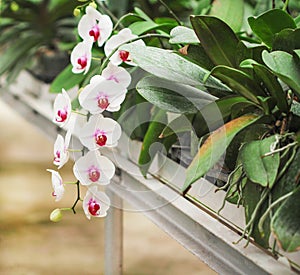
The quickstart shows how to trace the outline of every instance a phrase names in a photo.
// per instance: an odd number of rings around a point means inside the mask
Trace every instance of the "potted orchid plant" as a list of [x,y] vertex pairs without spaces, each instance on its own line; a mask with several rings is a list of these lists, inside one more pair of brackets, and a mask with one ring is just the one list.
[[0,5],[0,30],[1,34],[0,43],[0,51],[1,55],[0,66],[0,76],[5,75],[5,84],[11,84],[18,76],[21,71],[25,69],[38,79],[43,81],[49,83],[60,73],[67,64],[69,59],[68,52],[73,46],[76,41],[74,30],[77,23],[73,15],[73,10],[77,5],[76,1],[32,0],[25,1],[15,0],[3,0]]
[[[246,1],[211,1],[204,14],[190,17],[190,25],[184,26],[175,19],[162,23],[155,22],[138,8],[134,13],[123,17],[114,25],[109,16],[103,14],[89,1],[75,10],[82,15],[78,24],[78,33],[81,39],[71,52],[71,63],[52,84],[51,91],[59,93],[54,103],[54,122],[60,126],[68,126],[66,137],[58,135],[54,147],[54,164],[60,169],[69,159],[71,131],[77,131],[72,118],[78,111],[85,120],[78,133],[83,148],[82,155],[76,159],[73,170],[77,187],[81,184],[88,188],[82,203],[87,218],[105,216],[110,203],[108,197],[101,188],[109,183],[115,172],[114,163],[101,153],[102,147],[115,147],[123,130],[129,137],[143,141],[138,162],[142,174],[146,177],[155,153],[162,151],[169,152],[174,144],[181,145],[182,136],[188,137],[191,160],[186,171],[186,179],[180,190],[183,196],[187,195],[192,185],[218,167],[219,172],[224,174],[225,178],[214,177],[213,182],[218,185],[218,189],[226,192],[224,203],[231,203],[244,207],[246,223],[242,237],[253,238],[255,242],[268,249],[271,235],[283,250],[291,252],[300,248],[299,216],[297,212],[300,202],[299,197],[300,85],[300,23],[299,16],[300,6],[291,1],[279,6],[275,3],[256,15],[239,16],[245,12]],[[56,199],[61,199],[64,191],[63,182],[57,170],[50,170]],[[72,207],[54,211],[50,219],[57,221],[61,219],[62,210],[75,210],[80,194]],[[72,103],[66,90],[78,84],[81,85],[77,96]],[[136,107],[134,116],[126,111],[132,106]],[[140,102],[148,102],[147,108],[139,106]],[[172,120],[168,119],[169,113],[176,114]],[[120,27],[123,19],[129,26]],[[230,17],[225,11],[231,10]],[[158,143],[162,146],[151,146]]]

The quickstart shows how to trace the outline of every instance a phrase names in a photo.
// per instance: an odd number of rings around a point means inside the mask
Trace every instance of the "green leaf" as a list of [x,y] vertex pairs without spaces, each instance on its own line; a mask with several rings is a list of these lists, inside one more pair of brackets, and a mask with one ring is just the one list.
[[225,22],[231,27],[234,32],[239,32],[242,26],[244,11],[244,1],[242,0],[214,0],[212,4],[212,9],[211,7],[210,15],[216,16],[217,17]]
[[137,7],[134,8],[135,13],[146,21],[152,21],[152,19],[143,11],[139,8]]
[[273,43],[276,34],[283,30],[288,28],[295,29],[296,25],[293,19],[289,14],[285,12],[280,9],[274,9],[268,11],[257,17],[250,17],[248,20],[250,26],[253,31],[267,46],[271,47]]
[[169,43],[174,44],[199,44],[199,40],[194,31],[194,30],[187,27],[182,26],[178,26],[174,28],[173,28],[170,33],[171,39],[170,37]]
[[195,31],[199,39],[201,44],[205,50],[208,55],[215,65],[225,65],[231,67],[237,67],[236,60],[236,51],[239,41],[232,29],[224,22],[216,17],[210,16],[192,16],[190,20]]
[[149,121],[151,120],[151,110],[154,106],[148,102],[137,93],[135,89],[133,89],[128,91],[125,100],[121,106],[121,109],[117,112],[113,113],[114,117],[122,127],[123,131],[132,139],[139,140],[143,140],[146,133],[149,125]]
[[277,79],[264,65],[258,64],[253,64],[253,69],[257,76],[268,90],[271,95],[276,101],[278,107],[281,112],[287,113],[288,111],[288,106],[286,94]]
[[200,44],[196,45],[190,45],[186,46],[187,48],[187,55],[185,55],[186,58],[196,64],[205,69],[210,71],[211,70],[213,69],[214,65],[208,56],[203,48]]
[[184,85],[166,80],[153,76],[148,76],[139,81],[136,88],[139,93],[148,101],[162,109],[168,111],[176,113],[195,113],[204,106],[213,101],[218,99],[198,89],[187,85]]
[[272,50],[275,51],[279,50],[287,52],[291,54],[292,54],[294,49],[300,49],[300,28],[296,28],[298,29],[285,29],[275,35],[274,39],[273,44]]
[[151,21],[137,21],[128,26],[128,28],[130,28],[133,34],[138,35],[140,35],[149,31],[157,29],[163,27],[171,25],[171,24],[166,23],[164,24],[156,24],[155,22]]
[[296,192],[287,199],[280,207],[276,212],[273,217],[271,223],[271,229],[280,246],[284,251],[291,252],[296,251],[300,249],[300,217],[299,213],[300,205],[300,188],[298,188]]
[[[131,43],[123,46],[122,45],[121,49],[128,51],[131,55],[134,62],[140,67],[144,70],[158,77],[162,78],[183,84],[192,85],[203,85],[203,78],[207,75],[208,71],[182,57],[175,53],[162,49],[154,47],[148,47]],[[209,77],[205,83],[205,87],[207,87],[228,91],[230,90],[227,87],[214,77]]]
[[38,46],[40,42],[40,39],[36,37],[32,38],[27,37],[29,38],[26,39],[18,40],[10,47],[3,53],[1,54],[0,65],[0,75],[1,75],[6,71],[12,68],[14,65],[34,48]]
[[297,57],[293,57],[291,54],[281,51],[276,51],[269,53],[265,50],[262,54],[264,63],[272,70],[274,74],[278,76],[281,80],[291,87],[298,97],[300,98],[300,68],[298,60],[297,62]]
[[234,91],[243,96],[249,100],[257,104],[259,104],[259,99],[258,101],[257,96],[264,96],[264,93],[262,89],[257,84],[257,83],[246,74],[239,70],[232,68],[219,65],[221,66],[216,66],[211,72],[211,74],[219,79],[228,86]]
[[50,87],[50,92],[53,93],[60,93],[63,87],[66,90],[68,90],[79,84],[79,83],[83,81],[83,80],[86,76],[83,74],[74,74],[72,71],[72,66],[70,63],[54,80],[51,84]]
[[[253,183],[248,179],[245,184],[242,192],[243,196],[243,204],[245,211],[245,219],[247,224],[252,217],[256,208],[262,197],[263,188],[259,185]],[[251,237],[253,237],[256,243],[260,245],[265,248],[269,248],[270,225],[269,226],[270,220],[268,216],[266,220],[263,225],[263,229],[264,235],[261,234],[258,228],[258,224],[261,216],[264,214],[267,209],[268,205],[268,199],[265,199],[258,210],[255,217],[253,221],[253,229],[251,233]]]
[[187,132],[193,131],[193,127],[191,123],[191,120],[193,116],[180,115],[180,116],[174,119],[165,127],[160,135],[161,138],[164,138],[174,134],[178,135],[179,134]]
[[197,154],[188,168],[186,172],[186,179],[182,190],[185,194],[189,187],[197,180],[206,174],[209,170],[220,158],[223,154],[230,143],[237,133],[246,127],[250,125],[259,119],[259,116],[249,114],[232,120],[216,130],[209,136],[201,147]]
[[227,96],[229,97],[224,97],[217,100],[207,105],[200,110],[196,115],[192,122],[196,133],[199,138],[203,136],[209,132],[211,132],[222,126],[226,122],[231,115],[233,107],[234,106],[239,103],[244,103],[253,104],[245,99],[244,97],[236,96]]
[[271,137],[261,140],[254,141],[247,143],[242,147],[240,152],[244,170],[248,178],[253,182],[259,184],[264,187],[272,188],[272,187],[275,182],[277,175],[280,162],[280,155],[277,153],[267,156],[263,156],[271,151],[270,147],[276,140],[275,134]]
[[151,121],[148,129],[145,136],[139,158],[138,162],[140,170],[144,177],[146,177],[148,171],[155,156],[157,152],[164,152],[162,151],[168,152],[171,145],[175,143],[177,139],[176,135],[172,135],[166,138],[160,138],[160,135],[167,123],[167,117],[166,112],[162,110],[158,110]]

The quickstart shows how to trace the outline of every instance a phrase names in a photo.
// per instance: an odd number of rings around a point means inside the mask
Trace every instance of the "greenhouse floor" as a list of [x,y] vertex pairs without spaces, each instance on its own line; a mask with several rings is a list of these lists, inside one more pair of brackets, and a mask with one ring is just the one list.
[[[0,197],[0,274],[10,275],[29,274],[103,274],[104,266],[104,220],[98,219],[88,221],[79,206],[76,215],[65,213],[62,221],[58,223],[49,222],[49,215],[54,208],[61,207],[70,207],[73,203],[75,196],[74,186],[66,186],[66,194],[61,202],[56,203],[51,195],[51,188],[50,173],[46,172],[47,168],[53,168],[52,161],[53,141],[48,140],[43,134],[17,114],[7,105],[0,101]],[[125,212],[124,223],[124,274],[150,274],[163,275],[190,274],[216,274],[210,269],[149,221],[141,214]],[[72,168],[72,162],[60,171],[64,180],[73,181]]]

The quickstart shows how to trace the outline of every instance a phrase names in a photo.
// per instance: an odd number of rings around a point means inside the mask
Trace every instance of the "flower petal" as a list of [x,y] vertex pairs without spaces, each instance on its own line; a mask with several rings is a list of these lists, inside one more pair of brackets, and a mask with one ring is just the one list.
[[[73,166],[73,170],[75,177],[79,180],[82,185],[88,185],[95,184],[104,185],[108,184],[115,173],[115,167],[113,163],[106,157],[101,155],[99,151],[89,151],[86,155],[78,159]],[[96,178],[93,173],[98,173]]]

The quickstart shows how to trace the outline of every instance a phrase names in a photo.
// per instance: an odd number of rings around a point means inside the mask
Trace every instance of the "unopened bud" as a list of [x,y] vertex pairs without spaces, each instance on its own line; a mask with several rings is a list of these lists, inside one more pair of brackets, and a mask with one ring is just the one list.
[[19,6],[14,0],[12,3],[11,1],[10,9],[14,12],[18,11],[19,10]]
[[79,8],[75,8],[73,11],[73,15],[76,17],[80,15],[81,12]]
[[96,9],[97,8],[97,4],[94,2],[92,2],[88,5]]
[[63,217],[62,212],[61,210],[57,208],[58,209],[53,210],[50,215],[50,220],[53,222],[59,222],[62,218]]

